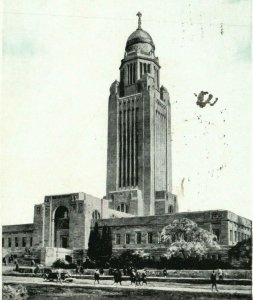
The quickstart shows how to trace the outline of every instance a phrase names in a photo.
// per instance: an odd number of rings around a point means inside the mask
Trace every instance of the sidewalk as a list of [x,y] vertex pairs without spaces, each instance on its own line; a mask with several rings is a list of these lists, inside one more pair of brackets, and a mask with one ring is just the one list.
[[30,288],[34,289],[37,288],[40,290],[54,287],[58,289],[64,290],[65,288],[73,290],[73,293],[81,289],[82,291],[87,290],[121,291],[128,291],[137,295],[140,291],[145,292],[156,292],[158,291],[162,293],[166,292],[166,295],[173,292],[173,295],[177,294],[181,296],[186,295],[195,297],[199,295],[200,296],[215,299],[251,299],[251,286],[245,286],[235,285],[237,286],[218,285],[219,292],[212,292],[210,284],[206,285],[206,284],[195,285],[178,283],[174,283],[170,284],[166,283],[160,283],[154,282],[150,283],[146,286],[132,286],[127,282],[123,282],[122,286],[115,286],[111,280],[103,281],[103,284],[95,285],[92,280],[75,279],[73,283],[62,283],[62,284],[55,282],[44,282],[42,278],[35,278],[3,276],[3,283],[12,285],[15,284],[21,284],[25,286],[29,289]]
[[[149,277],[147,278],[148,282],[163,282],[172,283],[170,282],[179,283],[203,284],[210,284],[210,279],[208,278],[204,278],[178,277]],[[217,284],[226,285],[251,285],[252,283],[251,279],[226,279],[226,278],[221,281],[217,281]],[[3,276],[24,277],[28,277],[32,278],[37,277],[37,278],[41,277],[41,274],[28,273],[26,274],[15,272],[11,272],[9,273],[3,274]],[[93,275],[87,275],[74,274],[71,276],[75,279],[86,280],[93,280]],[[100,276],[100,281],[109,280],[113,281],[113,276],[107,275],[102,275],[104,276]],[[122,281],[130,281],[129,276],[122,276]]]

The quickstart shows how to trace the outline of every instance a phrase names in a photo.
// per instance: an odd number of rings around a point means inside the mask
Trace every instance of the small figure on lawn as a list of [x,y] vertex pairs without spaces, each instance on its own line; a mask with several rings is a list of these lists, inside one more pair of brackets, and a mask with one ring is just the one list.
[[61,272],[61,270],[59,269],[57,269],[57,281],[61,283],[62,283]]
[[218,269],[218,275],[219,281],[222,281],[223,279],[223,273],[221,269]]
[[118,267],[114,272],[114,283],[118,284],[119,282],[120,284],[121,286],[122,276],[121,272]]
[[163,276],[166,277],[167,277],[168,273],[167,274],[167,269],[165,267],[163,271]]
[[144,269],[141,274],[141,277],[142,285],[145,283],[147,286],[147,277],[146,270]]
[[218,293],[217,285],[216,274],[214,270],[213,271],[210,278],[211,279],[212,291],[213,291],[214,286],[215,288]]
[[94,286],[96,282],[99,284],[100,274],[98,269],[96,269],[94,275]]

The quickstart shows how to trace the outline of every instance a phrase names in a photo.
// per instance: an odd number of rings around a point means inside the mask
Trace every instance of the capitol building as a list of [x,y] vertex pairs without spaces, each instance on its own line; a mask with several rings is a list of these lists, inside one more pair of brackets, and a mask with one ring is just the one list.
[[175,219],[186,218],[193,220],[202,228],[216,235],[221,248],[226,249],[251,236],[251,221],[226,210],[197,211],[193,212],[180,212],[177,196],[172,193],[171,122],[171,106],[169,93],[165,86],[161,84],[160,71],[161,66],[155,50],[155,44],[150,34],[142,28],[141,19],[141,13],[138,13],[138,27],[127,39],[122,60],[119,64],[119,81],[115,81],[111,84],[108,105],[107,172],[106,189],[106,196],[102,198],[94,196],[81,192],[58,195],[45,195],[43,203],[35,204],[33,223],[27,224],[2,226],[2,238],[3,256],[12,255],[21,256],[28,247],[30,253],[43,263],[50,266],[56,259],[70,257],[72,261],[83,260],[86,256],[90,231],[96,221],[101,231],[104,225],[110,227],[112,235],[113,253],[121,252],[127,249],[138,250],[144,250],[156,257],[163,255],[166,249],[161,243],[160,237],[162,229]]

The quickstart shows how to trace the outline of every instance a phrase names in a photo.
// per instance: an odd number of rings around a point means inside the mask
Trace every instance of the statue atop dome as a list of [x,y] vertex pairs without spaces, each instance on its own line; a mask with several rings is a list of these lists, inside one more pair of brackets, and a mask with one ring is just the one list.
[[138,19],[138,29],[141,29],[141,21],[142,13],[140,12],[137,13]]

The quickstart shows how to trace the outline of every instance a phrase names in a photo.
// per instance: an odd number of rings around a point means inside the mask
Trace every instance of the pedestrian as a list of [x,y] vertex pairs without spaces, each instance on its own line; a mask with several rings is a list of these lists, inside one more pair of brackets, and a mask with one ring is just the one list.
[[215,288],[218,293],[217,285],[216,274],[214,270],[213,271],[210,278],[211,279],[212,291],[213,291],[214,286]]
[[14,262],[16,267],[15,270],[16,271],[18,272],[19,271],[19,267],[18,260],[16,258],[15,262]]
[[122,278],[122,274],[119,268],[117,268],[117,279],[118,283],[120,283],[121,286]]
[[61,283],[62,285],[61,271],[60,269],[57,269],[57,281]]
[[220,281],[223,280],[223,273],[221,269],[219,267],[218,272],[218,277]]
[[94,275],[94,286],[96,282],[96,280],[99,285],[100,274],[98,269],[96,269]]
[[130,277],[131,285],[134,284],[135,284],[136,280],[136,274],[134,269],[133,268],[130,272]]
[[166,277],[167,277],[168,273],[167,274],[167,269],[165,267],[163,271],[163,276]]
[[135,269],[135,275],[136,273],[135,278],[135,286],[140,285],[140,278],[141,280],[139,272]]
[[141,274],[141,277],[142,285],[145,283],[147,286],[147,277],[146,270],[144,269]]

